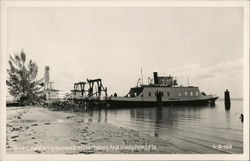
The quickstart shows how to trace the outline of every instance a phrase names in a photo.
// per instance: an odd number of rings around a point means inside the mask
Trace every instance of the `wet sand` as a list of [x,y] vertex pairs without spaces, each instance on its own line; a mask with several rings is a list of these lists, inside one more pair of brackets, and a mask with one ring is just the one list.
[[65,112],[51,111],[45,108],[39,107],[21,107],[19,108],[7,108],[7,128],[6,126],[7,138],[6,146],[8,154],[28,154],[32,153],[57,154],[148,154],[168,154],[177,153],[182,154],[189,153],[174,145],[168,140],[163,140],[159,138],[151,136],[146,133],[105,123],[92,121],[92,118],[85,117],[83,118],[73,113]]

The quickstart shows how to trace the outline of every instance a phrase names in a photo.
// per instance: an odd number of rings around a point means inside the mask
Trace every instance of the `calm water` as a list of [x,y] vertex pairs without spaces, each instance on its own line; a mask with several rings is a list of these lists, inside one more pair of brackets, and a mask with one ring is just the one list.
[[192,107],[194,106],[168,107],[159,108],[155,107],[118,109],[100,110],[89,111],[82,113],[77,113],[80,115],[91,117],[93,121],[102,122],[106,122],[121,127],[126,127],[147,133],[154,136],[170,141],[178,147],[191,153],[214,153],[212,154],[221,153],[243,153],[243,124],[239,118],[241,113],[243,113],[243,101],[241,100],[231,101],[231,110],[225,110],[224,102],[219,100],[214,107],[206,106]]

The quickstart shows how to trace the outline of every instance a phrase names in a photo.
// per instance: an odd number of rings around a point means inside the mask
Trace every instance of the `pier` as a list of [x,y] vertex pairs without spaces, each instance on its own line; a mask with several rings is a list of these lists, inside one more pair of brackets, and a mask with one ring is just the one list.
[[[91,107],[98,106],[96,107],[102,106],[100,107],[106,106],[107,94],[107,88],[103,86],[102,81],[101,79],[87,79],[87,81],[81,81],[77,83],[74,83],[74,88],[75,89],[71,90],[72,94],[72,98],[71,98],[73,102],[78,104],[84,107]],[[88,86],[88,88],[84,88]]]

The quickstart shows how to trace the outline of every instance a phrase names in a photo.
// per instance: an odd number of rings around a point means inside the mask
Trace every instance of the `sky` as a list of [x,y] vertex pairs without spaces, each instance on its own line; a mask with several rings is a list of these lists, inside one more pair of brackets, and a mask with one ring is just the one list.
[[54,88],[69,92],[73,89],[73,83],[88,79],[102,78],[103,85],[108,88],[109,96],[115,92],[119,95],[126,95],[130,88],[135,86],[139,77],[141,77],[141,69],[142,67],[144,83],[147,83],[148,77],[153,77],[153,72],[158,72],[159,76],[172,75],[177,78],[178,84],[187,85],[187,79],[189,79],[189,85],[198,86],[201,90],[208,94],[215,94],[223,98],[225,89],[229,89],[232,98],[243,98],[243,8],[231,7],[119,7],[22,7],[17,8],[13,7],[7,9],[7,54],[12,55],[22,50],[27,54],[27,58],[36,61],[39,67],[37,79],[43,78],[44,74],[44,66],[50,66],[50,78],[54,83]]

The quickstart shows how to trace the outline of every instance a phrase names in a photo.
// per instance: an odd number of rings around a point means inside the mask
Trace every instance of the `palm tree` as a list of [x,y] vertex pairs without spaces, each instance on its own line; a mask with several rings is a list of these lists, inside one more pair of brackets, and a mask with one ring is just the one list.
[[10,58],[8,62],[9,64],[9,69],[7,69],[8,77],[6,81],[10,95],[11,95],[15,98],[19,98],[21,103],[26,104],[32,103],[32,101],[36,100],[38,97],[38,92],[39,88],[36,83],[35,79],[37,75],[38,69],[38,67],[34,61],[30,60],[26,66],[26,55],[22,50],[19,55],[17,53],[13,56],[10,55]]

